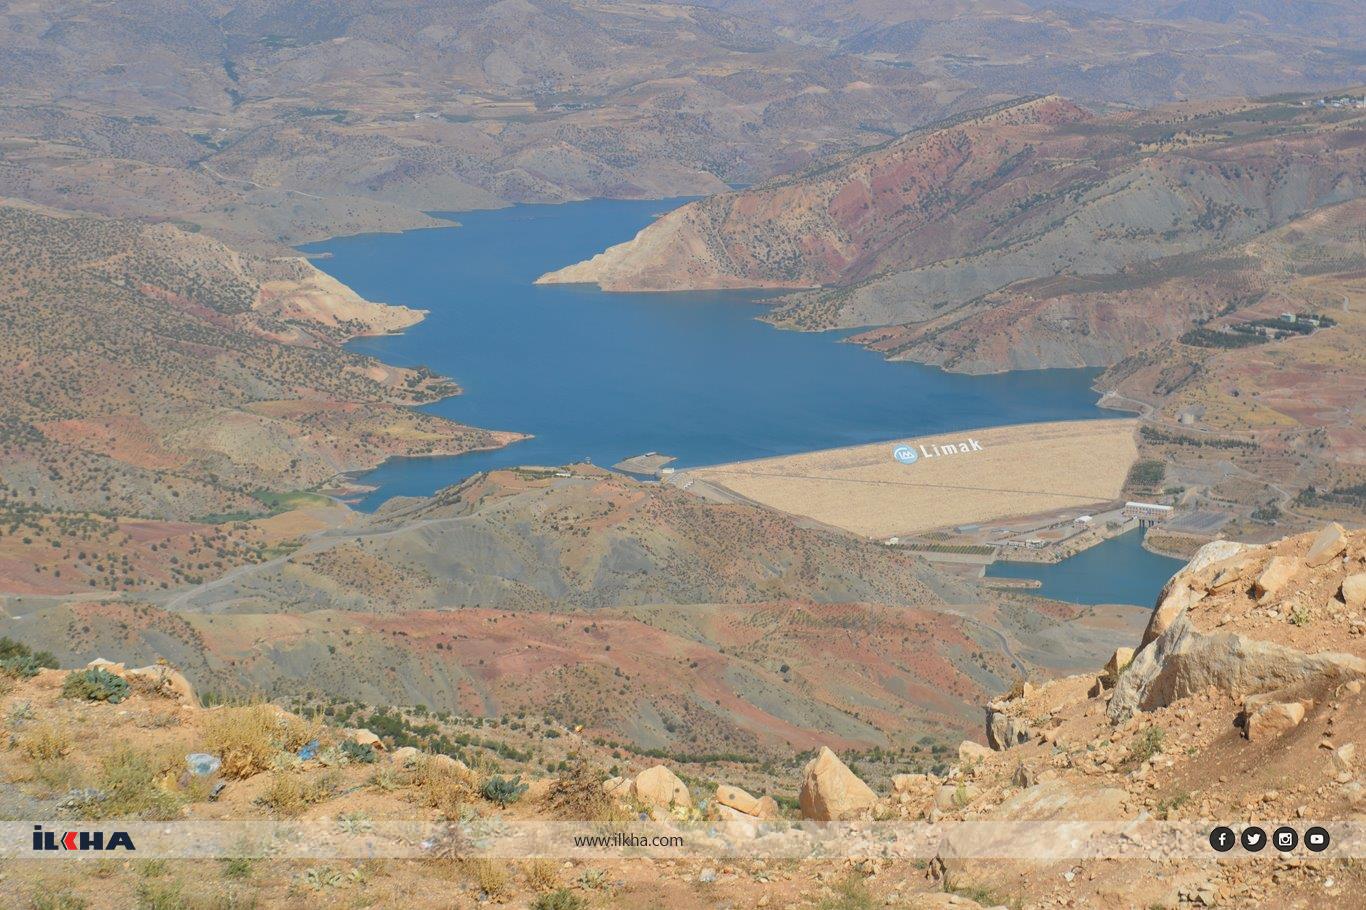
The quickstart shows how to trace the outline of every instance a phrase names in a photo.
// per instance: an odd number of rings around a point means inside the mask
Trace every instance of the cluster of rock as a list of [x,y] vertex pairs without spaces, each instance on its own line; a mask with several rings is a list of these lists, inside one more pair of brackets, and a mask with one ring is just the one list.
[[[1335,681],[1346,682],[1366,678],[1366,658],[1335,648],[1366,632],[1366,617],[1359,615],[1366,604],[1366,533],[1349,534],[1335,522],[1312,537],[1290,538],[1261,547],[1219,541],[1206,546],[1165,587],[1129,669],[1119,678],[1107,712],[1117,722],[1140,710],[1151,710],[1210,686],[1246,699],[1243,720],[1250,739],[1272,735],[1299,724],[1310,705],[1293,690]],[[1313,634],[1295,647],[1288,643],[1294,627],[1312,626]]]
[[778,818],[779,804],[770,796],[756,797],[739,787],[727,784],[718,785],[713,798],[700,807],[695,805],[688,787],[672,770],[661,764],[642,771],[633,778],[614,776],[603,783],[604,792],[621,802],[639,806],[656,818],[687,816],[704,811],[706,818],[723,821],[750,821]]

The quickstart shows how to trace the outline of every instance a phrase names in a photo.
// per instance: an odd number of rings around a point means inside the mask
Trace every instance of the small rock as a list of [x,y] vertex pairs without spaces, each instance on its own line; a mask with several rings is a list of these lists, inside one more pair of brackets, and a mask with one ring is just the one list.
[[1293,557],[1283,556],[1274,556],[1268,562],[1262,572],[1253,584],[1253,593],[1258,599],[1263,601],[1279,592],[1293,577],[1300,568],[1299,560]]
[[1343,581],[1340,589],[1340,593],[1347,607],[1354,609],[1360,609],[1366,606],[1366,572],[1348,575]]
[[699,881],[705,883],[712,883],[716,881],[717,875],[717,871],[713,868],[704,868],[699,875]]
[[891,780],[894,792],[901,793],[907,793],[918,790],[928,782],[927,775],[921,774],[902,773],[891,776]]
[[1117,680],[1122,670],[1132,662],[1135,652],[1134,648],[1126,647],[1119,647],[1114,652],[1104,668],[1106,674],[1112,682]]
[[960,763],[970,763],[984,760],[994,752],[988,747],[969,740],[965,740],[960,743],[958,751]]
[[602,787],[604,793],[609,796],[612,796],[620,800],[624,800],[628,798],[632,791],[633,780],[622,776],[614,776],[603,782]]
[[1303,721],[1306,709],[1302,702],[1274,702],[1261,705],[1251,712],[1246,718],[1245,731],[1249,741],[1263,741],[1276,737],[1297,726]]
[[760,800],[739,787],[731,785],[722,784],[717,786],[716,795],[716,801],[720,804],[731,808],[748,815],[755,815],[759,804]]

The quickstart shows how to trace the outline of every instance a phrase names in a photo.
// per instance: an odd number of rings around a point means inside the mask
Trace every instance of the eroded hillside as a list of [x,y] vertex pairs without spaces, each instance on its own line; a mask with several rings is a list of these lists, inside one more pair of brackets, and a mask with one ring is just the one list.
[[481,475],[427,500],[396,501],[378,515],[308,537],[286,553],[217,573],[222,576],[163,594],[17,604],[3,626],[70,661],[104,653],[132,661],[168,658],[202,687],[225,693],[326,693],[378,704],[418,704],[473,713],[543,711],[641,747],[683,752],[755,752],[810,747],[820,733],[848,746],[903,748],[920,738],[955,739],[974,726],[979,701],[1026,671],[1058,672],[1093,662],[1136,629],[1142,610],[1082,609],[1021,596],[989,595],[939,575],[917,556],[842,533],[801,527],[789,516],[755,506],[706,503],[670,486],[640,483],[600,469],[582,466],[567,470],[514,470]]
[[358,334],[390,331],[414,323],[421,313],[369,303],[299,259],[268,260],[239,255],[216,241],[172,227],[58,214],[12,204],[0,206],[0,297],[4,298],[5,331],[0,339],[0,504],[6,519],[0,539],[0,568],[7,593],[137,589],[204,580],[239,562],[266,559],[272,546],[339,517],[303,516],[285,525],[207,527],[298,507],[327,509],[329,499],[296,493],[397,454],[453,453],[502,444],[518,437],[464,427],[414,410],[413,405],[455,393],[455,385],[421,370],[395,368],[342,350],[339,343]]
[[[580,264],[549,274],[542,281],[595,282],[608,289],[655,290],[718,287],[821,287],[782,299],[768,318],[781,325],[807,329],[924,323],[973,304],[972,322],[993,303],[980,298],[1019,283],[1061,276],[1107,281],[1145,263],[1245,240],[1314,209],[1354,198],[1366,187],[1361,115],[1357,108],[1318,107],[1308,101],[1187,106],[1099,118],[1057,96],[1010,104],[952,119],[822,167],[740,192],[716,195],[671,212],[629,241]],[[1198,300],[1171,317],[1171,330],[1203,315]],[[1034,366],[1077,365],[1045,356]]]

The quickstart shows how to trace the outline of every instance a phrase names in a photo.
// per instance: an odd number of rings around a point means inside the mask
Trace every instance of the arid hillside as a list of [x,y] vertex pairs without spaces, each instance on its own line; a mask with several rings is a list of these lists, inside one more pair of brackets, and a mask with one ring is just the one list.
[[[268,260],[239,255],[216,241],[170,226],[63,215],[11,203],[0,207],[0,296],[4,299],[5,331],[0,339],[0,497],[9,525],[4,555],[43,565],[55,555],[11,552],[34,541],[69,556],[107,533],[90,528],[117,517],[209,523],[301,505],[326,505],[326,500],[284,496],[320,484],[341,472],[374,466],[389,455],[457,452],[502,444],[515,436],[462,427],[415,411],[410,406],[458,392],[452,383],[422,371],[394,368],[341,350],[339,342],[359,334],[388,331],[417,322],[422,314],[365,301],[299,259]],[[149,537],[154,553],[159,535],[174,537],[187,530],[145,528],[132,537]],[[138,548],[132,545],[108,556],[125,567]],[[84,588],[85,572],[48,586]]]
[[[1141,456],[1167,463],[1169,478],[1187,477],[1208,486],[1215,499],[1256,504],[1260,525],[1226,529],[1240,539],[1268,539],[1271,524],[1298,516],[1310,521],[1336,518],[1356,523],[1366,520],[1366,326],[1361,309],[1366,298],[1366,249],[1361,234],[1366,202],[1357,200],[1317,211],[1227,251],[1221,261],[1207,261],[1186,276],[1166,282],[1165,308],[1203,296],[1221,281],[1235,280],[1241,288],[1236,298],[1175,338],[1165,339],[1132,352],[1101,375],[1096,384],[1113,406],[1144,411],[1148,426],[1139,436]],[[1316,326],[1298,321],[1287,331],[1260,334],[1265,326],[1285,325],[1285,313],[1306,315],[1320,323]]]
[[[686,910],[720,906],[979,910],[983,907],[1355,907],[1366,883],[1350,832],[1366,804],[1358,745],[1366,734],[1366,536],[1333,526],[1259,548],[1221,541],[1205,548],[1164,590],[1145,632],[1082,675],[1018,686],[988,704],[985,727],[951,753],[915,748],[859,754],[818,736],[820,747],[759,762],[741,754],[661,758],[582,729],[553,709],[486,715],[416,706],[381,709],[332,694],[290,697],[291,712],[269,703],[203,707],[202,694],[174,668],[93,661],[83,669],[55,670],[58,659],[8,639],[0,641],[0,702],[12,748],[0,752],[6,814],[136,833],[141,862],[105,858],[94,876],[85,864],[23,858],[7,862],[0,893],[18,906],[125,907],[317,906],[320,901],[379,907],[504,903],[544,910],[638,907],[661,901]],[[1298,847],[1217,855],[1208,840],[1213,825],[1288,825],[1297,829]],[[681,837],[674,847],[633,851],[576,847],[565,832],[603,830]],[[250,820],[295,827],[267,853],[211,823]],[[179,821],[202,822],[194,848],[222,858],[185,860]],[[1304,846],[1312,825],[1329,833],[1321,853]],[[310,858],[285,858],[297,843],[318,851]],[[524,840],[546,831],[533,858]]]
[[927,322],[1018,283],[1062,276],[1101,280],[1157,259],[1200,252],[1254,236],[1320,207],[1356,198],[1366,187],[1362,115],[1356,107],[1321,107],[1307,101],[1189,105],[1100,118],[1056,95],[1003,105],[945,121],[840,160],[750,189],[713,196],[671,212],[627,243],[541,279],[548,282],[595,282],[608,289],[657,290],[716,287],[819,287],[782,299],[768,318],[783,326],[812,329]]
[[[136,662],[165,658],[183,668],[198,687],[222,694],[331,694],[377,704],[417,704],[472,713],[546,712],[641,748],[662,748],[673,754],[777,751],[811,747],[820,731],[853,748],[903,748],[919,740],[954,741],[976,725],[979,701],[1025,672],[1066,672],[1093,662],[1137,630],[1142,610],[1076,608],[1022,596],[984,593],[939,575],[917,556],[837,532],[804,528],[789,516],[751,505],[713,505],[669,486],[639,483],[594,467],[559,471],[516,470],[480,475],[429,500],[396,501],[378,515],[304,538],[278,555],[257,554],[235,570],[224,564],[203,583],[162,591],[60,601],[16,600],[1,628],[70,661],[105,654]],[[246,536],[251,525],[227,527]]]
[[1021,2],[624,3],[607,0],[422,0],[418,2],[274,0],[246,3],[0,3],[0,194],[103,214],[192,221],[222,238],[258,249],[363,230],[390,230],[433,224],[426,212],[603,196],[644,197],[708,193],[786,173],[833,153],[871,145],[943,116],[1032,92],[1060,92],[1085,102],[1142,106],[1173,100],[1325,89],[1358,79],[1361,27],[1350,3],[1322,0],[1293,18],[1273,8],[1216,16],[1189,3],[1067,5],[1060,9]]

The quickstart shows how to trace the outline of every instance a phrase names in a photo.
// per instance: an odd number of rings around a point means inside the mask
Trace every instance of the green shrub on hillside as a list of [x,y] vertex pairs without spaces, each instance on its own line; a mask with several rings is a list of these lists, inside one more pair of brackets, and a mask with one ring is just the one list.
[[526,784],[522,783],[519,776],[510,779],[499,776],[494,776],[485,783],[481,791],[484,798],[505,807],[517,801],[528,788]]
[[97,668],[71,673],[66,679],[62,692],[63,697],[107,702],[117,704],[129,695],[129,687],[126,681],[102,668]]
[[47,651],[33,652],[28,645],[13,640],[7,637],[0,637],[0,672],[10,676],[28,678],[36,675],[39,670],[45,668],[56,669],[59,665],[54,655]]

